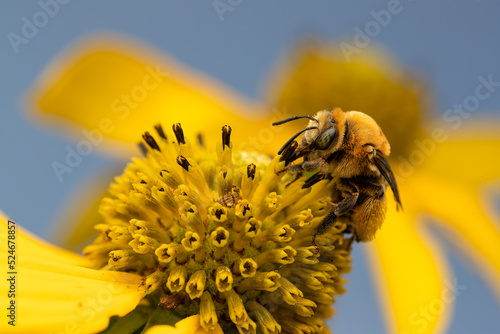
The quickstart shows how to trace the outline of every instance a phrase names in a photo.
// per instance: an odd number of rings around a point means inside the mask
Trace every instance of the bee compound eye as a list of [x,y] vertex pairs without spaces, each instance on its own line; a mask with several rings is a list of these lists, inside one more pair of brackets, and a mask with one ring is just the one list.
[[370,144],[365,144],[364,146],[363,144],[365,152],[369,153],[370,154],[376,152],[376,151],[372,145]]
[[335,128],[332,127],[324,131],[316,138],[315,142],[315,146],[320,149],[323,150],[329,147],[333,141],[335,137],[337,132]]

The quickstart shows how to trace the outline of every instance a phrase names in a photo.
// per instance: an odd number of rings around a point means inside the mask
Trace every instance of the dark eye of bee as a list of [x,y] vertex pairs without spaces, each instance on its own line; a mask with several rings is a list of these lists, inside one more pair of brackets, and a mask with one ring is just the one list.
[[326,149],[330,146],[334,139],[337,132],[335,128],[333,127],[328,129],[323,132],[317,137],[315,141],[315,145],[318,149],[322,150]]

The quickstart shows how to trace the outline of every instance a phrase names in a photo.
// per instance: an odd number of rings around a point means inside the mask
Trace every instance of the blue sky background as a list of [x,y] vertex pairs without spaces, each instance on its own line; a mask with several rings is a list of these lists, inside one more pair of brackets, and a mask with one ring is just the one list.
[[[373,18],[371,12],[387,8],[389,1],[293,1],[256,2],[244,0],[221,20],[211,1],[88,1],[74,0],[59,6],[59,12],[26,44],[20,45],[16,54],[7,36],[12,32],[20,35],[24,17],[30,19],[42,9],[38,1],[12,1],[0,0],[0,106],[0,208],[19,223],[46,239],[51,239],[51,227],[74,192],[83,187],[88,180],[111,168],[121,169],[124,163],[118,163],[96,153],[86,158],[76,170],[59,183],[51,169],[51,161],[63,161],[68,139],[39,126],[27,118],[21,104],[23,94],[52,58],[68,44],[87,34],[102,31],[121,33],[146,42],[166,52],[188,65],[215,77],[248,96],[256,98],[269,71],[282,54],[302,36],[314,34],[333,40],[351,42],[355,26],[362,27]],[[500,44],[498,38],[500,27],[500,1],[461,1],[401,0],[402,9],[371,41],[389,49],[400,63],[421,71],[429,79],[436,96],[436,116],[473,93],[478,83],[477,77],[491,75],[500,82]],[[441,238],[445,245],[457,283],[468,286],[456,299],[455,311],[448,333],[497,333],[500,326],[500,306],[482,279],[475,274],[474,267]],[[348,294],[337,299],[337,316],[330,323],[333,333],[386,333],[365,256],[360,245],[354,252],[353,272],[349,275]],[[500,92],[496,92],[479,106],[473,117],[500,113]]]

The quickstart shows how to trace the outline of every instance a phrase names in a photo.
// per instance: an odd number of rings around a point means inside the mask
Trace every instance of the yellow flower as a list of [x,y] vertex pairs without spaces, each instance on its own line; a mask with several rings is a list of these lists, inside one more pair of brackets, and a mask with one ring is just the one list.
[[[246,100],[228,88],[161,56],[154,56],[145,49],[107,42],[86,43],[70,55],[64,55],[47,72],[36,87],[33,100],[43,119],[48,114],[73,121],[88,130],[77,139],[84,140],[96,139],[96,145],[109,146],[111,141],[101,136],[106,136],[130,148],[135,146],[137,133],[157,122],[170,123],[179,120],[189,129],[188,138],[202,132],[209,148],[217,139],[205,128],[218,128],[229,123],[240,137],[233,137],[233,141],[242,148],[274,153],[289,137],[303,126],[297,122],[285,127],[271,127],[270,122],[295,114],[314,114],[317,110],[339,106],[345,110],[354,109],[368,113],[380,124],[392,146],[391,164],[398,177],[405,208],[404,214],[396,212],[390,197],[386,222],[369,249],[390,332],[435,333],[446,327],[451,306],[447,296],[448,286],[455,284],[449,273],[441,251],[431,235],[423,229],[422,214],[435,216],[441,225],[453,233],[453,240],[477,261],[480,272],[486,277],[497,294],[500,290],[500,233],[485,210],[484,197],[479,197],[479,191],[499,177],[500,163],[490,158],[500,145],[500,137],[483,124],[462,124],[458,131],[448,123],[434,124],[422,121],[428,108],[427,93],[409,76],[384,55],[366,49],[349,64],[325,42],[310,44],[283,61],[269,82],[267,99],[278,107],[279,116],[262,115],[262,106]],[[73,246],[88,238],[90,228],[98,218],[88,213],[68,243]],[[421,307],[440,309],[434,317],[422,318],[418,312]],[[256,113],[262,117],[260,121],[242,118]],[[258,306],[248,305],[254,312],[258,313]],[[490,193],[499,187],[486,188]],[[193,248],[199,240],[193,238]],[[235,116],[234,110],[244,112]],[[195,287],[191,294],[198,293]]]
[[[334,296],[343,292],[341,274],[350,271],[350,241],[343,236],[348,225],[340,222],[316,240],[318,246],[312,244],[312,233],[328,212],[332,182],[324,180],[312,185],[305,183],[306,177],[295,179],[291,174],[277,172],[287,167],[290,151],[271,160],[266,156],[233,150],[230,126],[222,127],[222,139],[213,153],[199,145],[191,145],[179,123],[173,126],[174,141],[159,124],[155,126],[156,135],[144,132],[142,147],[144,158],[135,158],[109,188],[110,196],[103,199],[100,209],[106,223],[95,225],[99,236],[82,251],[90,263],[75,255],[53,249],[48,257],[46,248],[26,238],[21,231],[17,241],[15,232],[9,232],[4,220],[2,232],[5,240],[12,234],[24,251],[20,255],[19,280],[32,277],[31,286],[18,285],[19,312],[13,317],[25,332],[46,331],[72,326],[86,333],[104,329],[112,314],[123,317],[111,320],[109,330],[131,333],[142,327],[149,332],[162,332],[153,326],[197,315],[197,326],[188,330],[176,325],[179,331],[204,333],[221,331],[245,333],[268,332],[320,333],[326,330],[322,319],[331,315]],[[30,313],[30,322],[23,319],[28,309]],[[8,247],[3,253],[7,257]]]
[[189,142],[180,124],[174,124],[172,133],[166,132],[160,124],[155,126],[156,135],[146,131],[141,146],[146,157],[142,159],[134,158],[121,176],[115,179],[109,190],[110,196],[103,199],[100,209],[106,223],[95,226],[100,235],[82,251],[98,269],[123,271],[137,274],[144,278],[139,290],[144,291],[150,299],[182,318],[199,314],[201,327],[208,331],[215,330],[218,323],[226,332],[236,327],[240,333],[255,333],[257,327],[272,333],[294,326],[303,328],[304,333],[319,332],[325,328],[321,319],[332,313],[330,306],[334,296],[342,291],[340,274],[349,270],[349,243],[344,242],[345,224],[339,223],[326,235],[321,237],[316,248],[312,243],[313,231],[327,213],[331,182],[326,180],[308,187],[303,177],[297,180],[285,173],[278,174],[288,163],[285,154],[272,160],[262,155],[234,151],[231,140],[232,128],[226,125],[222,129],[222,139],[217,145],[216,153]]

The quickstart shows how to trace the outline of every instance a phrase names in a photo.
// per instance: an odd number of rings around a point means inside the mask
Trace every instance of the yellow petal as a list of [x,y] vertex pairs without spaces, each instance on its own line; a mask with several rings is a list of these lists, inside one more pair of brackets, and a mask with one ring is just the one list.
[[[381,50],[372,47],[366,48],[361,53],[347,58],[338,44],[323,40],[306,40],[286,54],[284,58],[279,60],[278,65],[271,75],[265,91],[268,102],[280,110],[286,108],[287,112],[295,115],[312,114],[319,110],[330,109],[340,107],[344,110],[357,110],[368,114],[374,118],[382,128],[391,145],[392,154],[397,156],[407,151],[413,140],[421,130],[421,116],[426,109],[426,101],[422,86],[414,75],[399,67],[396,61]],[[304,128],[304,123],[294,122],[287,126],[297,129]]]
[[[376,275],[379,294],[384,304],[384,310],[391,333],[439,333],[447,322],[452,305],[449,299],[449,290],[455,283],[449,276],[440,251],[435,243],[416,222],[414,212],[412,212],[411,199],[405,196],[405,213],[395,211],[396,204],[390,198],[388,202],[388,210],[386,220],[373,243],[367,246],[368,253],[371,257],[371,263]],[[407,193],[403,187],[402,194]]]
[[[480,269],[500,298],[500,230],[497,225],[500,220],[491,196],[487,191],[480,192],[477,187],[459,182],[455,179],[449,179],[420,171],[410,182],[421,210],[438,218],[438,222],[446,231],[446,235],[453,243],[467,254]],[[500,183],[491,186],[491,192],[499,193]],[[460,169],[465,170],[468,166]]]
[[[80,257],[33,239],[18,225],[14,225],[1,215],[0,222],[0,240],[4,241],[0,248],[0,256],[6,260],[9,256],[15,255],[15,267],[9,268],[14,274],[8,274],[15,286],[15,296],[10,296],[6,293],[0,296],[1,305],[9,305],[15,301],[15,327],[4,321],[0,324],[0,333],[27,333],[68,332],[93,333],[106,329],[110,317],[114,315],[123,316],[135,308],[144,295],[136,290],[142,281],[140,276],[125,273],[98,271],[82,267],[88,261],[79,259]],[[7,244],[9,234],[8,226],[15,226],[15,240],[15,250]],[[3,279],[0,287],[4,292],[12,288],[9,281]]]
[[195,315],[184,319],[175,324],[175,327],[166,325],[161,325],[155,326],[147,330],[145,334],[223,334],[223,332],[219,325],[217,324],[215,329],[209,332],[205,330],[201,327],[200,322],[199,315]]
[[[90,261],[83,257],[74,253],[59,248],[52,245],[24,230],[18,229],[16,236],[16,243],[23,246],[21,247],[17,247],[16,251],[21,257],[28,256],[42,260],[46,259],[58,263],[79,266],[90,266]],[[0,221],[2,225],[0,233],[2,236],[2,240],[8,240],[3,236],[7,237],[7,227],[3,227],[8,224],[8,219],[4,214],[0,212]],[[0,251],[4,252],[8,252],[8,244],[6,242],[0,244]],[[18,226],[16,223],[16,229]]]
[[[193,140],[202,132],[206,146],[213,147],[220,138],[219,132],[213,131],[228,123],[233,129],[232,140],[239,149],[274,152],[294,133],[285,127],[272,127],[270,123],[279,119],[270,117],[270,113],[261,105],[247,99],[225,85],[194,71],[174,60],[153,51],[148,47],[112,36],[107,38],[92,38],[75,46],[57,58],[39,79],[31,95],[32,104],[30,108],[36,110],[35,116],[56,116],[48,119],[71,120],[76,127],[60,126],[78,139],[83,151],[84,141],[91,143],[92,148],[106,146],[114,141],[136,145],[144,131],[151,129],[154,124],[161,122],[167,130],[173,124],[179,122],[184,125],[187,138]],[[131,145],[126,145],[126,154],[130,154]],[[113,140],[103,140],[102,135]],[[117,153],[115,145],[112,153]]]
[[97,235],[94,226],[105,221],[98,211],[102,199],[109,194],[107,190],[114,176],[118,175],[122,172],[114,170],[103,173],[86,180],[86,184],[81,186],[72,194],[64,208],[60,217],[52,228],[51,239],[53,242],[67,249],[80,252],[84,245],[91,243],[89,241]]
[[[461,126],[459,133],[453,133],[443,124],[435,126],[433,131],[443,131],[445,138],[433,137],[414,141],[418,144],[406,159],[407,163],[412,163],[418,168],[421,163],[417,155],[421,154],[425,157],[423,167],[427,172],[432,173],[437,177],[441,177],[453,180],[458,180],[462,183],[472,183],[476,185],[500,178],[500,160],[496,156],[500,150],[500,137],[498,133],[500,126],[500,119],[488,119],[477,121],[468,121]],[[401,174],[413,168],[408,166]],[[411,172],[407,178],[412,178]]]

